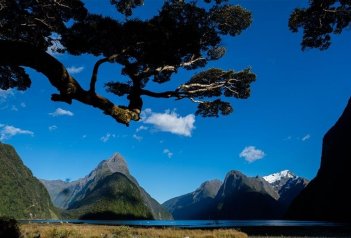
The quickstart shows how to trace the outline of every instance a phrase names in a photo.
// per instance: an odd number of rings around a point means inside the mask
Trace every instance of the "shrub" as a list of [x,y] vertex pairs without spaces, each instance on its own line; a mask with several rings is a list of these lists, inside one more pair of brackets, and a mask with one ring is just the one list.
[[20,231],[16,220],[12,218],[2,217],[0,217],[0,237],[13,238],[19,238],[20,236]]

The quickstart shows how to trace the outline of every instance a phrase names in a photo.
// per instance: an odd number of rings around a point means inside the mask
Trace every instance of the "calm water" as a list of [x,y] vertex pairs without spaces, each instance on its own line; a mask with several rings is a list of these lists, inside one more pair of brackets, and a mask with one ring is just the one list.
[[224,228],[247,227],[258,227],[262,226],[273,227],[331,227],[345,226],[345,224],[329,222],[321,221],[305,221],[283,220],[178,220],[174,221],[164,220],[20,220],[20,222],[25,223],[61,223],[84,224],[109,225],[125,225],[129,226],[152,227],[166,227],[189,228]]

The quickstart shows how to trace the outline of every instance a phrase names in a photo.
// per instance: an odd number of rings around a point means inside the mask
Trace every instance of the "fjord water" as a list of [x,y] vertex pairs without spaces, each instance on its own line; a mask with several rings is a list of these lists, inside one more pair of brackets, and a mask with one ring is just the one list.
[[140,227],[164,227],[187,228],[226,228],[249,227],[333,227],[346,226],[342,223],[331,222],[325,221],[308,221],[286,220],[20,220],[21,223],[63,223],[80,224],[103,225],[120,225]]

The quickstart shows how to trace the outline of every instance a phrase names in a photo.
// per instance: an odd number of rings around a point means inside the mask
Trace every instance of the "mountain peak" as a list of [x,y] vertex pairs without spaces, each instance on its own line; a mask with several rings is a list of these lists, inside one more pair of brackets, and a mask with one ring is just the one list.
[[129,175],[129,171],[128,166],[124,158],[118,153],[114,153],[109,159],[104,161],[104,165],[105,163],[106,165],[112,173],[117,172],[119,172],[126,175]]
[[271,184],[281,180],[284,178],[287,179],[291,178],[295,178],[297,176],[290,171],[288,170],[284,170],[282,171],[265,176],[262,178],[265,180],[269,183]]
[[194,201],[198,201],[199,200],[207,197],[214,198],[217,194],[219,189],[222,184],[221,180],[215,179],[214,180],[210,180],[205,182],[200,185],[200,187],[193,192],[193,197]]

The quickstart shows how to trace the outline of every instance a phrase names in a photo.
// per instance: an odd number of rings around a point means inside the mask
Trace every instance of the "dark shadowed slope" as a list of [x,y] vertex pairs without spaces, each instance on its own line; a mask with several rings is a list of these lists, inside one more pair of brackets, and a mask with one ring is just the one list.
[[351,193],[349,192],[351,184],[351,178],[350,174],[351,168],[351,98],[342,115],[336,123],[325,135],[323,141],[321,164],[317,175],[293,202],[288,211],[287,217],[291,219],[324,220],[336,220],[351,221]]
[[213,218],[218,219],[273,219],[279,217],[280,207],[277,200],[279,196],[270,185],[267,181],[259,177],[248,177],[238,171],[230,171],[227,175],[215,199],[216,205],[213,214]]
[[207,219],[211,214],[215,196],[217,195],[219,189],[222,184],[221,180],[211,180],[205,182],[197,189],[193,192],[171,199],[162,204],[173,215],[174,219]]
[[309,182],[308,180],[302,177],[300,177],[288,170],[285,170],[266,176],[263,177],[273,188],[278,194],[279,196],[278,200],[283,210],[282,212],[285,213],[291,203],[297,196],[307,185]]

